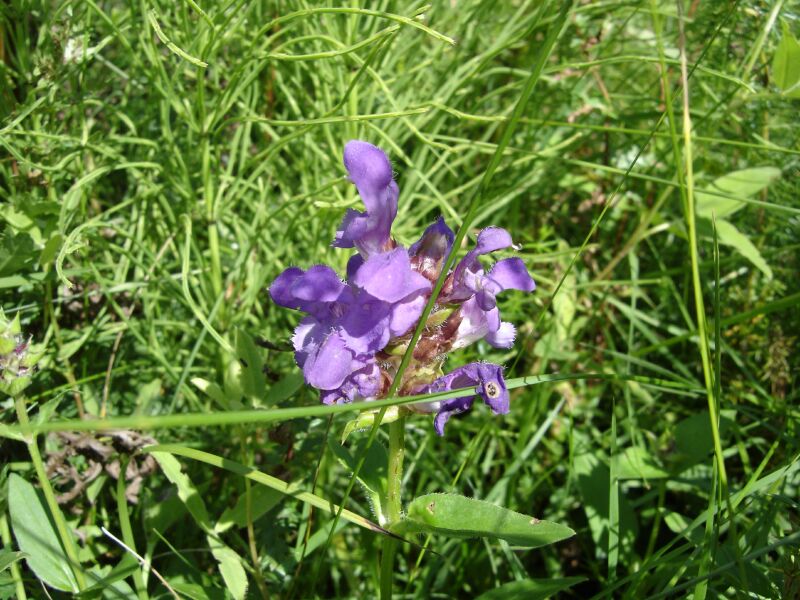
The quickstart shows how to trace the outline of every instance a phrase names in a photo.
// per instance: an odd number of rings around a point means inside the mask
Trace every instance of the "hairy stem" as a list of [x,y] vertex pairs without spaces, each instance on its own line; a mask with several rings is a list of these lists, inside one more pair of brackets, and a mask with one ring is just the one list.
[[[401,498],[402,476],[404,453],[404,441],[405,417],[401,416],[398,420],[389,425],[388,481],[387,488],[386,513],[388,522],[387,528],[391,530],[399,523],[402,517]],[[394,568],[394,557],[397,547],[397,542],[394,538],[384,537],[381,564],[381,600],[391,599]]]

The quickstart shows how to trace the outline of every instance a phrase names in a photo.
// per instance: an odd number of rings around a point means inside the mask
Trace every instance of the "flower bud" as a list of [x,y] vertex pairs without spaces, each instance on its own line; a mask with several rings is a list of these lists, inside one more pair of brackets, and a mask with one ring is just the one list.
[[19,314],[10,322],[0,309],[0,392],[12,396],[19,395],[31,382],[32,374],[43,353],[40,346],[32,344],[22,336],[19,318]]

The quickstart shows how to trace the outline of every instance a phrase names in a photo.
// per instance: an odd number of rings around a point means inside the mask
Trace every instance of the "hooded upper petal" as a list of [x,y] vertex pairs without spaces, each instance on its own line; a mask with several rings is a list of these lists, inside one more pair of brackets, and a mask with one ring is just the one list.
[[364,214],[349,208],[337,232],[333,245],[337,247],[355,247],[366,256],[386,250],[389,246],[391,226],[397,213],[397,205],[399,190],[394,180],[391,165],[385,153],[379,148],[364,141],[352,140],[346,144],[344,152],[344,164],[351,180],[355,185],[367,210]]

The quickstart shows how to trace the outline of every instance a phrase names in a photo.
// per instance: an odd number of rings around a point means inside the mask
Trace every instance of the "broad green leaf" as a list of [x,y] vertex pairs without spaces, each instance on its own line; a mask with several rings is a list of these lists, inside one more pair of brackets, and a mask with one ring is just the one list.
[[162,380],[157,378],[141,386],[135,401],[136,411],[140,413],[148,413],[150,406],[161,394]]
[[568,527],[552,522],[544,521],[494,505],[488,502],[453,494],[434,493],[418,497],[410,503],[405,523],[409,532],[432,533],[461,538],[485,537],[504,540],[513,545],[534,548],[554,543],[572,536],[575,532]]
[[223,543],[213,529],[204,501],[187,475],[182,472],[180,464],[172,455],[164,452],[153,452],[152,454],[169,480],[177,487],[179,496],[197,523],[206,534],[207,541],[214,557],[217,561],[220,572],[227,587],[235,599],[242,599],[246,596],[247,586],[247,577],[242,564],[242,560],[237,553]]
[[544,600],[587,579],[583,577],[568,577],[544,580],[527,579],[518,581],[512,581],[478,596],[475,600]]
[[[781,171],[774,167],[757,167],[731,172],[715,180],[707,189],[708,191],[747,199],[765,189],[781,175]],[[743,201],[711,194],[698,190],[696,194],[696,213],[699,217],[711,219],[712,215],[718,219],[739,210],[746,205]]]
[[785,96],[791,98],[800,98],[800,44],[789,29],[788,25],[784,21],[781,40],[776,50],[772,64],[772,78],[776,85],[783,91]]
[[731,247],[735,249],[761,271],[771,280],[773,274],[771,269],[757,248],[746,235],[742,234],[736,227],[727,221],[723,220],[716,220],[716,226],[719,243]]
[[69,560],[61,545],[59,537],[42,500],[33,486],[19,475],[12,473],[8,480],[8,501],[11,524],[19,549],[27,555],[25,560],[30,568],[38,578],[49,586],[58,590],[69,592],[78,592],[78,587],[69,564]]
[[695,545],[700,546],[703,542],[703,532],[698,528],[690,528],[690,523],[683,515],[677,512],[669,510],[663,510],[663,516],[664,522],[671,531],[684,537]]
[[24,558],[27,558],[27,554],[23,552],[15,552],[4,548],[0,550],[0,572],[2,572],[10,567],[10,565]]

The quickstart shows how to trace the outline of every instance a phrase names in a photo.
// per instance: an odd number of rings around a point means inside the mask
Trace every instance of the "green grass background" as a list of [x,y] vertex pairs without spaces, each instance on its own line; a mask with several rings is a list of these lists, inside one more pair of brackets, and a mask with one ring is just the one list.
[[[541,549],[520,551],[504,542],[431,538],[428,548],[401,546],[393,587],[400,597],[474,597],[511,582],[577,577],[563,597],[796,597],[800,584],[797,490],[800,263],[798,101],[778,88],[772,60],[787,31],[800,35],[800,4],[790,1],[690,2],[574,2],[490,185],[481,195],[468,240],[488,224],[509,228],[539,287],[533,295],[505,294],[500,307],[520,332],[514,350],[497,351],[482,343],[449,358],[450,367],[480,359],[506,364],[508,377],[565,375],[522,382],[512,394],[512,412],[501,419],[479,405],[437,438],[427,417],[408,420],[404,500],[432,492],[456,492],[571,526],[575,537]],[[47,352],[27,396],[32,418],[52,423],[120,416],[161,443],[178,443],[249,465],[339,504],[351,475],[331,449],[354,414],[279,416],[266,423],[222,416],[233,411],[318,406],[284,346],[299,316],[271,304],[265,288],[285,267],[328,263],[342,272],[349,253],[329,247],[344,210],[361,204],[340,163],[343,144],[353,137],[372,141],[390,154],[401,191],[395,237],[407,245],[439,214],[459,227],[560,7],[560,2],[451,0],[366,3],[10,0],[0,10],[0,303]],[[207,510],[207,524],[185,506],[161,468],[147,473],[130,512],[128,541],[183,596],[216,598],[228,594],[204,527],[217,525],[228,508],[250,504],[249,517],[218,534],[246,569],[251,597],[375,597],[380,536],[346,523],[326,542],[330,515],[203,463],[179,459]],[[62,508],[79,537],[83,568],[106,574],[127,552],[99,528],[121,537],[120,488],[107,472]],[[747,200],[726,218],[747,240],[725,245],[708,219],[687,219],[690,206],[731,197]],[[23,443],[2,439],[2,513],[10,472],[37,481]],[[712,183],[730,172],[758,168],[775,175],[751,190],[752,174],[720,192]],[[358,485],[346,502],[349,510],[371,519],[369,500]],[[52,433],[40,439],[46,459],[61,450],[65,440]],[[168,598],[167,588],[149,571],[145,595]],[[42,594],[33,572],[18,562],[29,595]],[[0,400],[1,423],[16,424],[12,400]],[[69,489],[69,477],[51,473],[57,493]],[[69,459],[79,475],[88,467],[83,457]],[[492,593],[511,598],[521,582]],[[689,67],[684,80],[679,69],[682,49]],[[0,592],[13,594],[14,584],[2,579]],[[693,144],[684,143],[688,115]],[[353,433],[348,448],[367,437]],[[16,547],[6,530],[4,547]]]

